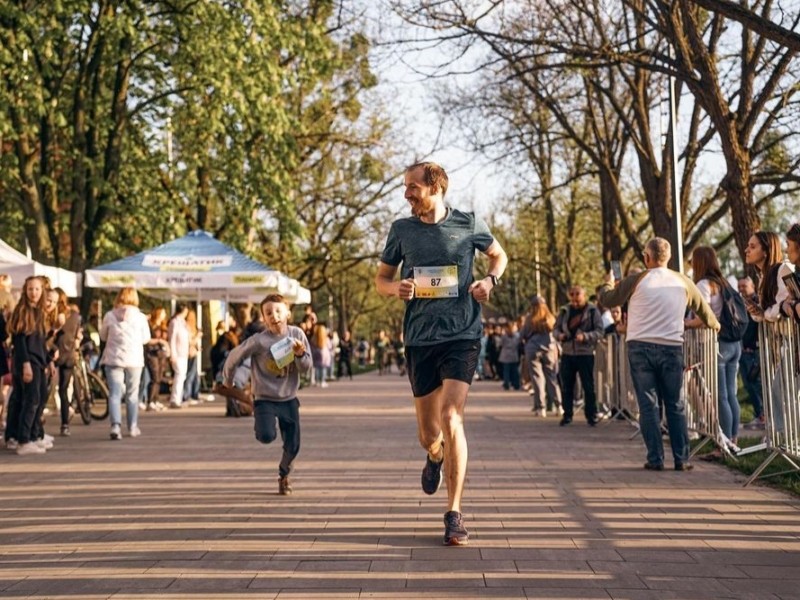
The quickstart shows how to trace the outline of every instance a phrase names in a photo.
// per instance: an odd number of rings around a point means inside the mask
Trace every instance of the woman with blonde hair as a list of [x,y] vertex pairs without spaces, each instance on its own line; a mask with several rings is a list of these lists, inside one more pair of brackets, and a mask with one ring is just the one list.
[[312,338],[310,343],[311,347],[313,363],[315,368],[315,384],[322,388],[329,387],[325,379],[326,373],[332,362],[331,344],[326,323],[320,322],[314,326]]
[[546,417],[548,409],[556,410],[558,414],[562,414],[561,393],[557,378],[558,362],[558,347],[552,334],[556,320],[543,297],[536,295],[530,299],[531,306],[520,334],[524,345],[525,362],[530,378],[533,403],[532,410],[537,416]]
[[[158,400],[162,380],[168,364],[169,352],[169,344],[167,340],[167,326],[168,316],[165,308],[160,306],[152,309],[148,318],[148,324],[150,331],[150,340],[145,346],[146,387],[144,391],[144,406],[147,411],[158,410],[164,410],[165,406]],[[140,409],[142,395],[140,390]]]
[[7,425],[5,435],[6,447],[20,455],[45,453],[45,447],[34,439],[36,414],[40,403],[47,395],[47,381],[45,371],[48,365],[48,359],[45,343],[46,330],[45,315],[45,288],[42,278],[35,276],[26,278],[23,288],[22,296],[12,313],[8,323],[8,333],[12,336],[13,353],[12,372],[13,392],[9,402]]
[[187,367],[187,376],[184,385],[183,403],[184,402],[190,405],[195,405],[199,403],[200,382],[197,363],[198,361],[198,355],[201,347],[202,331],[198,326],[196,313],[193,309],[189,309],[186,319],[187,327],[189,331],[189,351]]
[[104,366],[109,390],[109,413],[111,422],[110,439],[115,440],[122,439],[121,424],[121,401],[124,394],[126,406],[126,418],[129,435],[134,438],[141,434],[138,424],[138,394],[142,371],[144,367],[144,346],[151,341],[150,331],[146,316],[138,309],[139,303],[138,294],[133,287],[125,287],[118,293],[113,309],[104,316],[100,329],[100,339],[107,343],[100,363]]

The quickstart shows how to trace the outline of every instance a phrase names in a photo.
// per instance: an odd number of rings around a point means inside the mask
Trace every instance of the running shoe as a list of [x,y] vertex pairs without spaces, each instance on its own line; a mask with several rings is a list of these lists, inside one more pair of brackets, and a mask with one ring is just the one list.
[[445,531],[443,541],[443,545],[454,546],[467,545],[469,541],[469,535],[463,523],[463,517],[461,513],[456,511],[449,511],[444,515]]
[[110,435],[110,440],[121,440],[122,438],[121,428],[119,424],[115,424],[111,426]]
[[441,484],[443,478],[442,471],[443,460],[438,462],[432,461],[429,455],[426,458],[426,463],[421,476],[421,483],[424,493],[431,495],[435,494],[438,490]]

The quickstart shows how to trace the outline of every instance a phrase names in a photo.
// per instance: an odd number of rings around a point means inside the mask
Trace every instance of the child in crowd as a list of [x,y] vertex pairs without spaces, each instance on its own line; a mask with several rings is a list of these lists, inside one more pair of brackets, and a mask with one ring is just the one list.
[[310,345],[305,334],[300,328],[287,324],[291,312],[282,295],[272,294],[265,297],[261,304],[261,310],[266,326],[265,330],[249,338],[230,352],[223,368],[223,381],[225,386],[230,387],[237,367],[248,357],[252,357],[251,386],[254,401],[255,437],[260,443],[269,444],[277,438],[276,420],[283,440],[283,455],[279,467],[279,495],[290,495],[292,491],[289,475],[300,447],[300,428],[298,391],[301,373],[313,367]]

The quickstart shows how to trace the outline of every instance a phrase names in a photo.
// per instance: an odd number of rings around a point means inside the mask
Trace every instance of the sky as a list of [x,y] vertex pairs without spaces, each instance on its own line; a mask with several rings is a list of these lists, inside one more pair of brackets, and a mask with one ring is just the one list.
[[[434,71],[442,54],[435,49],[413,52],[395,47],[377,47],[374,53],[373,66],[380,80],[379,93],[384,100],[401,147],[400,153],[406,165],[420,159],[431,160],[443,165],[450,179],[448,203],[456,207],[475,211],[485,218],[499,203],[501,189],[491,181],[495,168],[483,155],[472,152],[458,139],[458,133],[453,124],[438,114],[434,95],[438,85],[443,85],[443,79],[433,84],[425,74]],[[382,38],[412,35],[410,28],[383,10],[379,25]],[[373,5],[375,11],[381,5]]]

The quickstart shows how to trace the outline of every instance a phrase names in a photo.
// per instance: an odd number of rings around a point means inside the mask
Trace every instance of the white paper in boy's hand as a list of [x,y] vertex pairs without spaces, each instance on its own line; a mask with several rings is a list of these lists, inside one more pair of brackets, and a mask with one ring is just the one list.
[[286,367],[292,363],[295,357],[294,350],[294,340],[290,337],[286,337],[271,346],[270,350],[277,365],[281,369]]

